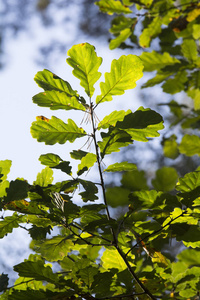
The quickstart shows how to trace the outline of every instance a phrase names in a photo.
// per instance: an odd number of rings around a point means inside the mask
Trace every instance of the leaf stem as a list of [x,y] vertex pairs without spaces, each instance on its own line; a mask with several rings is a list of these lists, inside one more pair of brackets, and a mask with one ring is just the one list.
[[[91,97],[90,100],[90,110],[91,118],[93,133],[92,135],[95,147],[96,154],[99,173],[102,190],[103,194],[103,198],[107,215],[108,221],[112,220],[111,219],[111,218],[108,207],[105,190],[105,186],[102,172],[101,167],[101,162],[100,164],[101,159],[100,158],[98,146],[96,138],[96,128],[94,122],[94,109],[93,104],[91,101]],[[156,299],[151,293],[143,284],[139,279],[135,273],[132,269],[131,265],[129,263],[126,258],[126,256],[120,248],[119,249],[117,238],[115,234],[114,230],[111,226],[111,232],[113,236],[113,244],[121,257],[124,261],[130,273],[134,279],[146,295],[148,295],[152,300],[156,300]]]

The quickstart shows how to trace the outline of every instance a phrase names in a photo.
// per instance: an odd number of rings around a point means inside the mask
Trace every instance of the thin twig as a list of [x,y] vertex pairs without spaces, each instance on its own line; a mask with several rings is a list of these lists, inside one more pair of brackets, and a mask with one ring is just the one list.
[[150,234],[149,234],[143,238],[138,241],[135,245],[131,247],[125,255],[126,256],[136,247],[140,245],[141,243],[142,242],[152,236],[163,230],[164,228],[168,226],[174,221],[180,217],[187,213],[187,210],[184,211],[178,216],[173,219],[172,219],[166,224],[159,229]]

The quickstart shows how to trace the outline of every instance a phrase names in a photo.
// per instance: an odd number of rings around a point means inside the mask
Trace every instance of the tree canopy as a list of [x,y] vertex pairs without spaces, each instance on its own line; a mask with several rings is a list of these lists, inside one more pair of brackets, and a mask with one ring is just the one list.
[[[15,228],[22,228],[28,231],[32,240],[30,246],[35,253],[12,268],[19,276],[14,285],[9,287],[7,274],[2,273],[0,277],[0,299],[16,300],[21,299],[124,299],[199,299],[200,287],[200,229],[199,225],[200,209],[200,173],[198,167],[192,171],[187,163],[187,157],[200,156],[199,143],[200,70],[199,44],[200,34],[200,5],[198,1],[148,0],[135,1],[131,0],[100,0],[95,3],[104,14],[113,15],[110,31],[113,35],[110,44],[110,50],[118,47],[130,49],[130,53],[112,61],[110,67],[110,72],[106,72],[102,80],[99,69],[104,59],[98,56],[98,49],[86,42],[72,46],[68,51],[66,61],[72,68],[72,73],[78,80],[85,93],[80,95],[77,88],[47,69],[36,73],[34,80],[43,91],[33,97],[33,102],[41,107],[46,107],[54,111],[61,109],[68,115],[71,109],[75,115],[79,110],[88,124],[76,124],[72,118],[64,121],[53,115],[50,119],[42,115],[37,116],[31,127],[31,135],[39,142],[43,142],[48,145],[74,143],[74,150],[70,153],[71,161],[66,161],[55,153],[42,154],[38,159],[44,167],[32,184],[21,178],[9,182],[7,178],[11,165],[11,160],[0,161],[0,209],[14,212],[0,221],[0,237],[3,238]],[[163,92],[173,95],[184,91],[189,103],[170,99],[168,103],[158,102],[170,109],[169,127],[161,142],[163,155],[173,162],[173,165],[167,164],[157,169],[153,180],[148,179],[148,169],[141,170],[139,164],[121,159],[105,167],[104,160],[122,149],[126,149],[136,141],[147,144],[162,135],[165,123],[161,114],[150,107],[146,108],[142,106],[134,111],[114,110],[107,116],[105,107],[106,102],[113,101],[118,97],[124,99],[126,90],[133,89],[142,77],[144,72],[152,72],[152,77],[141,88],[152,88],[156,85],[161,85]],[[120,174],[120,184],[107,185],[105,174]],[[86,176],[93,167],[97,170],[99,180],[88,180]],[[53,169],[62,171],[63,181],[53,182]],[[179,174],[177,164],[181,157],[187,171],[183,176]],[[82,150],[75,147],[76,139],[80,139],[88,146]],[[103,119],[97,121],[96,114],[99,108],[105,112]],[[134,54],[134,48],[142,49],[140,57]],[[72,165],[74,160],[79,162],[76,171]],[[113,211],[114,207],[119,209],[117,215]],[[99,93],[94,92],[98,84]],[[189,96],[193,101],[193,106],[189,100]]]

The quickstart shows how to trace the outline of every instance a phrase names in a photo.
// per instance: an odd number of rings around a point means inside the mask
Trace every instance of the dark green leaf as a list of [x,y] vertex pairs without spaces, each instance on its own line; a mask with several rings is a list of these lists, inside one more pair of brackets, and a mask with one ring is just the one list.
[[156,178],[152,180],[152,183],[155,189],[166,192],[174,189],[178,179],[178,175],[175,169],[171,167],[164,167],[156,171]]
[[52,153],[47,153],[49,154],[41,155],[39,159],[39,160],[42,164],[50,167],[51,168],[59,169],[64,172],[68,174],[69,175],[71,175],[71,171],[72,167],[70,166],[70,162],[66,161],[63,161],[59,156]]
[[0,292],[1,292],[7,289],[9,279],[7,274],[3,274],[3,272],[0,276]]

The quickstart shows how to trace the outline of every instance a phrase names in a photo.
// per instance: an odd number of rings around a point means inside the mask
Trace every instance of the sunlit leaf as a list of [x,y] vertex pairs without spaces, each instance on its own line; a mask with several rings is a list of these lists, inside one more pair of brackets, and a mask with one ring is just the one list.
[[9,160],[4,160],[0,161],[0,197],[2,197],[6,195],[6,190],[9,186],[9,181],[6,180],[7,176],[10,171],[10,169],[12,162]]
[[109,45],[109,48],[112,50],[120,46],[122,42],[126,41],[128,37],[132,34],[132,30],[129,28],[125,28],[127,29],[122,30],[118,36],[116,38],[112,39]]
[[64,144],[67,140],[68,141],[72,143],[77,138],[79,138],[86,135],[86,133],[83,129],[78,127],[73,120],[69,119],[68,120],[68,124],[63,122],[63,121],[53,116],[52,117],[52,118],[47,121],[43,120],[38,120],[32,123],[31,130],[32,137],[35,138],[40,142],[45,142],[45,144],[52,145],[56,143]]
[[148,141],[147,137],[156,137],[160,135],[157,131],[162,129],[164,128],[163,124],[163,120],[161,116],[162,115],[160,115],[154,111],[149,109],[145,109],[141,106],[136,112],[132,113],[129,114],[124,117],[123,121],[119,121],[116,123],[116,127],[120,129],[124,130],[130,135],[133,140],[141,141],[145,142]]
[[12,232],[14,228],[18,228],[20,223],[22,223],[26,222],[27,217],[22,215],[19,215],[15,212],[12,216],[8,216],[4,218],[4,219],[0,221],[0,238],[2,238],[9,233],[11,233]]
[[51,168],[47,167],[46,168],[41,171],[41,172],[37,174],[37,178],[35,182],[33,183],[36,185],[38,185],[42,187],[45,187],[52,183],[53,179],[53,170],[52,172]]
[[171,167],[164,167],[156,171],[156,178],[152,180],[152,183],[155,189],[162,191],[170,191],[174,189],[178,179],[178,175],[175,169]]
[[120,14],[123,13],[127,14],[128,13],[132,13],[132,12],[129,8],[124,5],[119,1],[115,0],[101,0],[97,2],[94,3],[99,6],[100,10],[103,12],[105,12],[111,15],[114,13]]
[[117,163],[110,165],[105,169],[104,168],[104,172],[116,172],[127,171],[131,171],[137,168],[137,166],[136,165],[132,163],[128,163],[126,160],[125,162]]
[[176,186],[176,188],[178,191],[185,192],[189,192],[200,186],[200,172],[199,171],[195,172],[187,173],[183,178],[179,178],[179,180]]
[[186,134],[187,135],[184,135],[180,144],[179,149],[180,152],[188,156],[192,156],[196,154],[199,155],[200,155],[200,138],[198,136],[194,135],[190,135]]
[[39,158],[39,160],[41,163],[42,164],[50,167],[51,168],[59,169],[64,172],[70,175],[71,175],[71,171],[72,167],[70,166],[70,162],[66,161],[64,161],[57,155],[52,153],[48,153],[48,154],[41,155]]
[[36,74],[34,79],[38,85],[46,91],[50,91],[53,90],[57,91],[64,92],[70,97],[72,96],[76,96],[78,97],[77,91],[74,91],[71,86],[67,81],[65,81],[50,71],[45,69],[42,71],[40,71]]
[[192,61],[196,61],[198,57],[197,46],[194,40],[190,39],[184,39],[182,44],[181,46],[182,52],[185,57],[186,58],[187,58],[189,62]]
[[41,243],[39,242],[34,245],[36,246],[34,246],[37,252],[41,253],[42,256],[49,261],[55,261],[62,260],[73,248],[73,241],[68,238],[64,236],[56,235],[58,236],[56,236]]
[[186,71],[180,71],[182,72],[177,72],[174,78],[170,78],[167,80],[165,82],[162,86],[164,92],[171,94],[179,93],[185,89],[185,85],[184,85],[188,80],[188,75]]
[[153,18],[153,21],[143,30],[141,36],[140,34],[139,42],[140,46],[144,48],[149,47],[152,39],[156,37],[161,31],[162,20],[159,15],[158,17]]
[[86,109],[84,105],[79,101],[78,101],[77,97],[73,96],[68,96],[65,92],[61,92],[53,90],[49,91],[46,91],[38,94],[33,97],[33,103],[37,104],[39,106],[44,107],[48,107],[52,110],[62,109],[67,110],[72,110],[70,109],[79,110],[85,111]]
[[80,79],[80,83],[82,87],[84,87],[86,94],[91,98],[93,94],[95,89],[94,90],[94,85],[99,78],[100,78],[101,74],[98,70],[102,62],[102,58],[101,57],[97,57],[94,46],[91,45],[87,43],[83,43],[81,44],[75,45],[69,50],[67,54],[68,54],[69,58],[67,58],[67,63],[71,66],[73,67],[73,75]]
[[100,85],[101,91],[101,95],[97,96],[96,101],[97,104],[107,101],[111,101],[113,96],[116,95],[120,95],[124,94],[125,90],[132,89],[136,86],[136,81],[140,79],[143,75],[142,71],[143,67],[142,63],[139,57],[129,54],[131,55],[124,56],[126,55],[121,56],[118,60],[113,60],[111,65],[111,69],[110,73],[105,73],[105,82],[101,82]]
[[109,154],[113,152],[119,152],[121,147],[125,147],[132,143],[133,141],[131,137],[126,131],[118,129],[114,127],[110,127],[108,133],[101,132],[102,141],[100,141],[99,140],[98,145],[100,149],[102,159],[106,154]]
[[157,52],[153,50],[151,53],[145,52],[142,53],[140,57],[143,63],[144,67],[144,71],[148,71],[148,72],[156,70],[159,70],[167,66],[174,65],[175,63],[179,63],[181,62],[177,59],[173,57],[171,57],[169,53],[165,52],[163,54],[157,53]]
[[127,114],[131,113],[131,110],[126,111],[126,112],[123,110],[119,111],[114,111],[110,114],[104,117],[102,121],[100,122],[98,126],[98,130],[102,128],[105,129],[110,127],[111,126],[115,126],[117,121],[122,121]]
[[78,170],[77,174],[80,175],[84,172],[88,170],[88,169],[92,167],[97,160],[96,155],[92,153],[89,153],[81,159],[81,163],[78,166]]
[[34,262],[32,261],[26,261],[14,266],[14,269],[17,273],[18,271],[19,276],[33,278],[36,280],[41,280],[54,283],[58,282],[58,276],[55,274],[53,272],[50,266],[45,266],[43,262],[39,260]]
[[119,270],[120,271],[122,271],[127,268],[127,267],[124,261],[116,249],[108,249],[104,251],[102,256],[101,259],[103,268],[107,270],[110,269],[115,268]]

